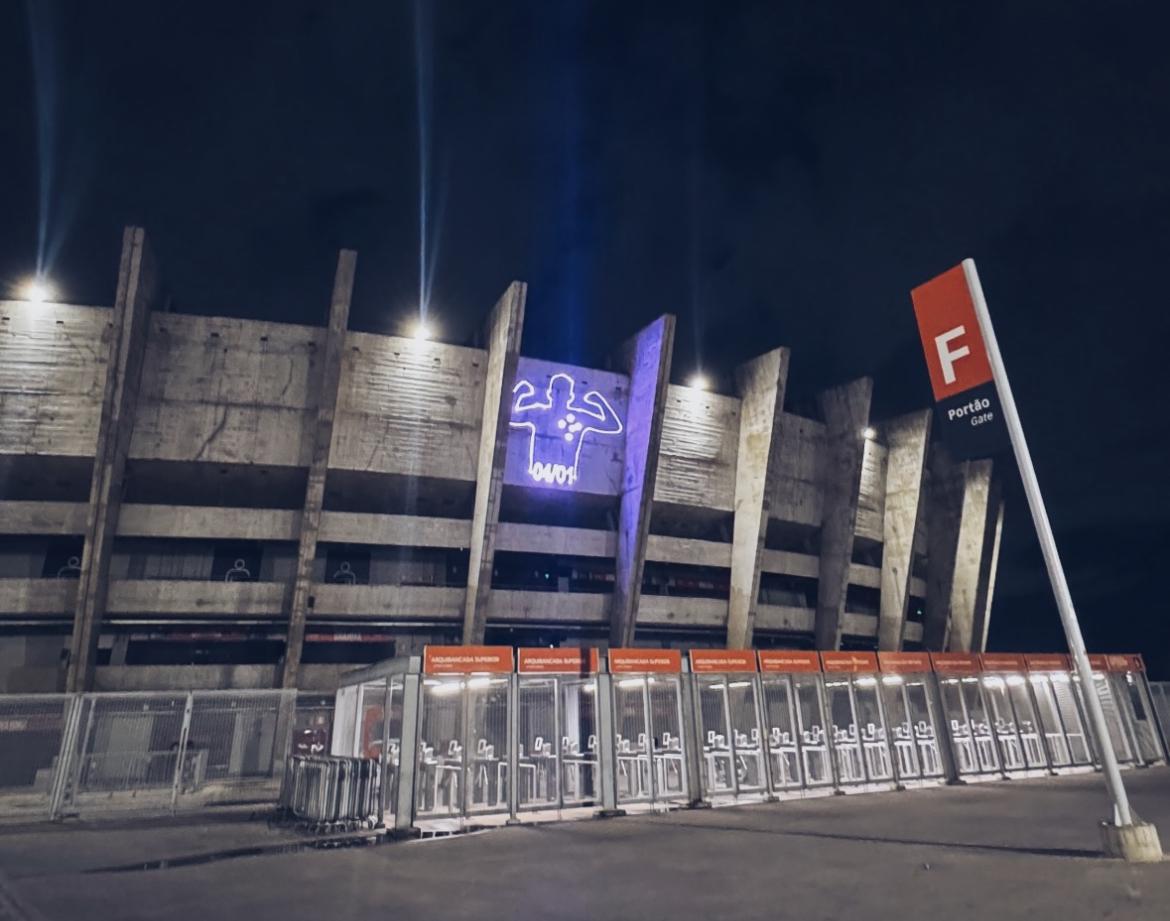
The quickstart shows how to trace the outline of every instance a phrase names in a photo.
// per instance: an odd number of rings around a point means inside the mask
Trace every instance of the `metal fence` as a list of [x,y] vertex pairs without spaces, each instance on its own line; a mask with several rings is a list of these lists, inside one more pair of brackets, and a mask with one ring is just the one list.
[[238,691],[154,692],[68,695],[0,695],[0,816],[36,818],[132,812],[180,811],[227,803],[275,802],[296,719],[296,691]]
[[1170,682],[1150,682],[1149,685],[1154,714],[1161,730],[1163,740],[1170,745]]

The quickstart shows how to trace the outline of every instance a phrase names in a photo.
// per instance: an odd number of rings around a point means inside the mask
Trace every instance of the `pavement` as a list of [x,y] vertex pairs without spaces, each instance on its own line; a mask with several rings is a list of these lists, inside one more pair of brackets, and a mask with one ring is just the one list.
[[[1170,863],[1133,865],[1101,857],[1097,823],[1109,810],[1101,775],[1085,775],[846,796],[508,828],[454,837],[330,850],[302,850],[303,836],[249,820],[98,824],[0,829],[0,920],[53,921],[72,918],[278,921],[363,919],[656,919],[660,918],[799,919],[907,918],[982,919],[1160,919],[1170,917]],[[1170,768],[1126,772],[1126,783],[1138,814],[1158,825],[1170,847]]]

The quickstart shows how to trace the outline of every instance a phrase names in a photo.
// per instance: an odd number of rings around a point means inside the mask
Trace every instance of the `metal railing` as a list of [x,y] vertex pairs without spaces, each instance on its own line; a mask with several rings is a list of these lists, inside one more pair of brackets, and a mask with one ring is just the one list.
[[295,690],[109,693],[66,695],[0,695],[0,816],[35,819],[137,812],[173,812],[229,803],[276,802],[294,728],[296,696]]

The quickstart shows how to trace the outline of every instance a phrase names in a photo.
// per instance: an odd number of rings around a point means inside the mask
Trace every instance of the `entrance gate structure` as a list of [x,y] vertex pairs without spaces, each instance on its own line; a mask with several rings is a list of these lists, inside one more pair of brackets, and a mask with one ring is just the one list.
[[[386,819],[398,827],[443,830],[515,820],[522,815],[580,815],[844,792],[1090,769],[1096,754],[1076,680],[1063,655],[712,650],[641,649],[528,649],[431,646],[421,658],[397,659],[351,675],[337,695],[333,754],[379,758],[384,764]],[[1166,752],[1140,656],[1093,657],[1095,692],[1101,696],[1118,749],[1131,767],[1164,761]]]
[[940,743],[941,719],[929,654],[924,652],[879,652],[877,656],[881,675],[881,686],[888,732],[892,742],[894,768],[899,782],[904,785],[927,781],[937,781],[948,775],[947,762],[949,755]]
[[691,650],[689,656],[700,760],[701,793],[705,801],[766,797],[773,786],[769,774],[770,756],[762,730],[761,694],[756,653],[752,650]]

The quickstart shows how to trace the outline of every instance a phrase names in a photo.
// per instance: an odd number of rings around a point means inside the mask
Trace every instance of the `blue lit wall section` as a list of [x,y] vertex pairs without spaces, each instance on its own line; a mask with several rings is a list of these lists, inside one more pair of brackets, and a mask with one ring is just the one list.
[[504,482],[510,485],[616,496],[620,491],[629,379],[622,375],[522,358],[510,399],[510,425]]

